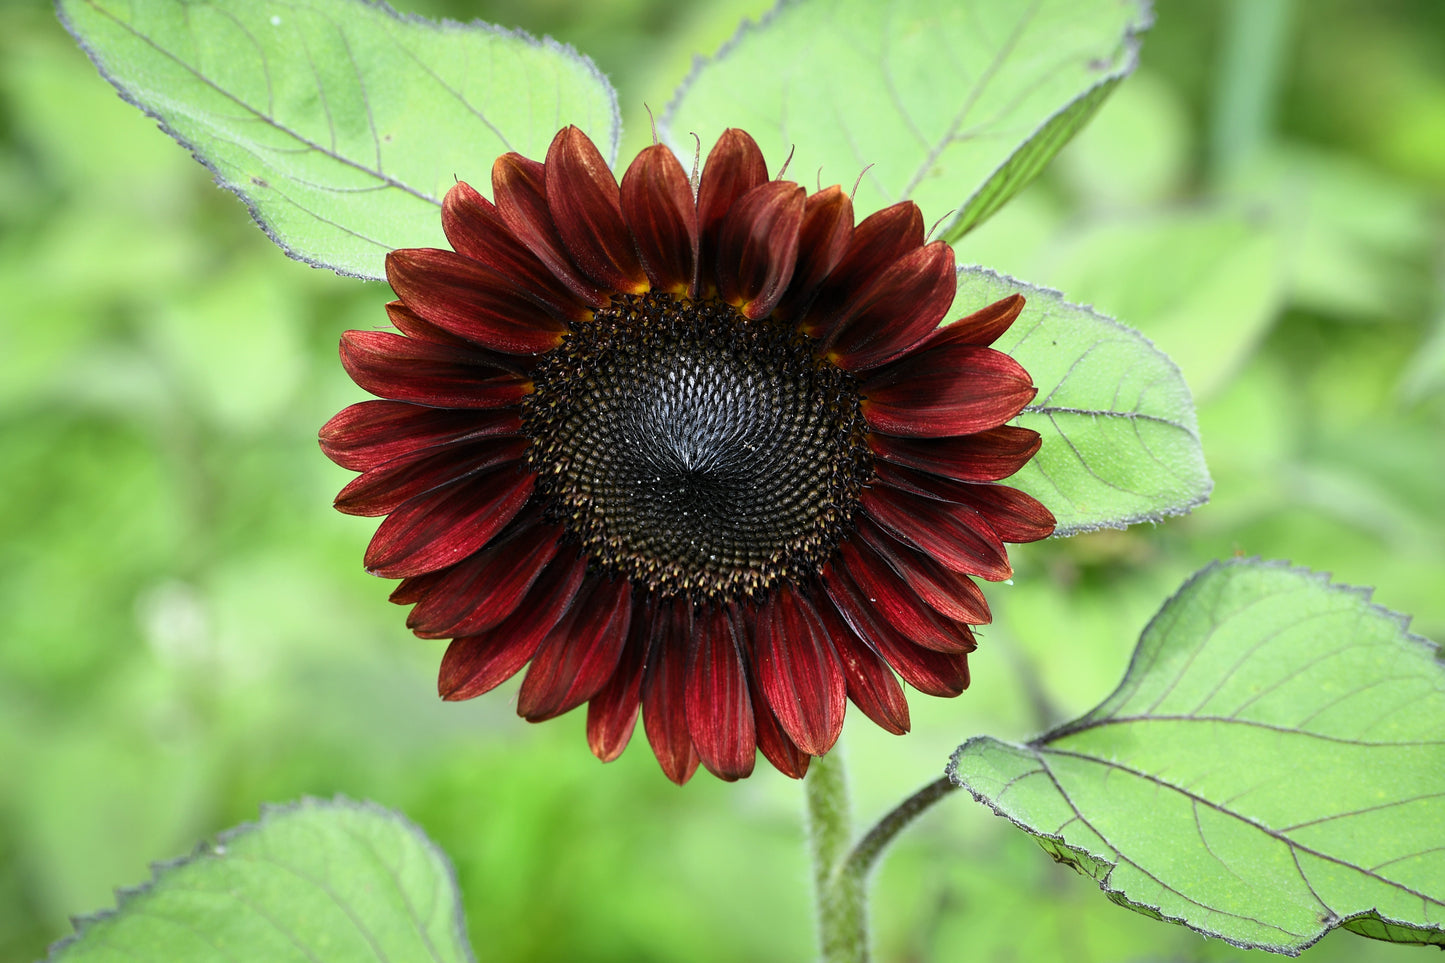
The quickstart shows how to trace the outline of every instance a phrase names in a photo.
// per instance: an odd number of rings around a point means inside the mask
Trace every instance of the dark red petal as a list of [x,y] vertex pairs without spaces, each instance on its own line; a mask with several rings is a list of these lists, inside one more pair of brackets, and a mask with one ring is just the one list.
[[450,411],[391,401],[365,401],[347,407],[332,418],[319,431],[319,443],[324,453],[339,466],[355,471],[365,471],[416,450],[451,443],[518,433],[522,421],[517,411]]
[[755,141],[743,131],[731,127],[723,132],[709,154],[700,178],[697,199],[699,242],[699,276],[694,295],[709,296],[715,292],[717,280],[712,274],[718,250],[718,236],[724,218],[735,202],[750,190],[768,181],[766,163]]
[[843,257],[852,236],[854,215],[851,198],[837,185],[823,189],[807,198],[799,234],[798,254],[791,284],[774,312],[785,318],[797,318],[811,302],[818,289]]
[[[756,657],[745,658],[752,695],[756,739],[758,748],[769,762],[783,774],[795,779],[803,779],[812,757],[797,747],[781,726],[775,714],[762,694]],[[745,628],[749,619],[756,625],[756,612],[748,612],[740,616],[734,611],[735,623],[741,628]]]
[[555,717],[571,710],[595,696],[612,677],[619,663],[631,620],[631,584],[625,580],[594,578],[583,590],[566,617],[553,628],[536,653],[518,695],[517,713],[533,722]]
[[863,414],[874,431],[909,437],[933,437],[970,434],[1001,426],[1020,412],[1038,394],[1028,373],[1013,358],[992,349],[958,344],[947,344],[934,349],[912,353],[880,370],[861,385]]
[[718,604],[699,608],[694,617],[692,647],[687,670],[686,691],[686,719],[693,744],[703,764],[715,775],[729,781],[749,776],[754,767],[757,746],[753,709],[738,630],[728,611]]
[[908,640],[923,647],[945,652],[972,651],[976,646],[968,627],[944,618],[928,605],[875,553],[859,540],[848,539],[840,545],[832,562],[834,567],[844,570],[868,599],[880,619],[885,620]]
[[390,594],[389,601],[399,605],[412,605],[422,600],[452,569],[442,569],[420,575],[404,578]]
[[910,730],[910,717],[905,695],[892,670],[882,658],[858,638],[840,616],[831,600],[819,602],[815,607],[833,643],[845,675],[849,699],[874,722],[887,731],[900,736]]
[[517,288],[560,319],[579,320],[586,311],[572,292],[523,244],[513,235],[502,215],[493,204],[466,183],[459,182],[447,192],[442,209],[443,229],[451,245],[458,253],[477,261],[501,275],[512,280]]
[[924,244],[924,226],[921,212],[914,202],[904,201],[874,213],[858,224],[852,232],[846,251],[818,292],[816,299],[800,321],[800,328],[815,337],[832,327],[835,314],[846,309],[859,291],[872,284],[877,275],[885,271],[896,261]]
[[969,507],[929,499],[880,484],[864,490],[860,497],[860,505],[865,513],[887,531],[932,557],[951,570],[962,574],[977,575],[996,581],[1009,578],[1012,572],[1003,543],[981,517]]
[[380,331],[346,331],[340,341],[340,355],[343,366],[355,382],[366,391],[392,400],[445,408],[501,408],[517,404],[530,390],[529,380],[512,372],[488,366],[486,356],[472,353],[463,348],[428,342]]
[[515,153],[507,153],[494,162],[492,171],[493,193],[497,209],[513,235],[529,249],[561,283],[584,303],[598,308],[607,302],[608,296],[582,273],[572,260],[552,219],[546,196],[544,165]]
[[948,343],[965,344],[983,347],[991,345],[1012,325],[1025,305],[1025,297],[1016,293],[998,301],[936,330],[920,345],[920,349]]
[[536,354],[550,350],[558,345],[567,327],[518,290],[507,278],[478,262],[450,251],[435,249],[404,249],[390,252],[385,259],[388,282],[407,307],[427,321],[485,348],[508,354]]
[[1046,538],[1052,534],[1056,526],[1056,519],[1052,512],[1036,499],[1016,489],[1004,485],[968,485],[960,500],[980,513],[999,537],[1006,542],[1024,543]]
[[649,283],[640,263],[621,210],[618,184],[606,162],[591,140],[576,126],[567,126],[553,138],[545,162],[544,181],[548,208],[555,225],[574,262],[590,277],[604,287],[620,292],[637,294],[648,290]]
[[687,662],[692,632],[692,603],[683,596],[659,602],[655,611],[650,650],[644,672],[641,697],[643,721],[647,738],[662,769],[669,779],[680,785],[691,777],[699,762],[688,727],[686,704]]
[[974,510],[1004,542],[1030,542],[1050,536],[1055,526],[1055,519],[1050,511],[1033,497],[1010,487],[991,484],[972,484],[953,480],[899,466],[879,463],[874,466],[879,480],[893,487],[939,501],[958,503]]
[[540,525],[520,520],[500,538],[445,573],[417,604],[407,619],[407,626],[422,638],[441,638],[486,633],[516,611],[523,598],[556,554],[561,528],[555,525]]
[[812,605],[789,586],[784,586],[759,609],[755,644],[761,688],[785,732],[801,750],[811,755],[822,755],[832,747],[841,730],[845,708],[846,681],[830,640]]
[[531,657],[552,626],[567,612],[585,575],[586,560],[577,556],[569,560],[560,560],[546,572],[513,615],[485,635],[456,638],[448,648],[441,665],[438,688],[443,700],[454,701],[472,698],[490,690],[516,673]]
[[821,335],[826,355],[841,367],[854,371],[871,369],[898,356],[937,327],[951,305],[957,286],[953,252],[945,243],[935,242],[905,255],[876,277],[874,283],[860,290],[850,304],[835,316],[831,325]]
[[629,741],[637,720],[643,671],[651,640],[654,601],[635,602],[622,654],[610,680],[589,700],[587,718],[587,736],[591,750],[602,762],[610,762],[620,755]]
[[621,210],[635,241],[642,265],[654,288],[674,294],[686,294],[692,287],[696,276],[699,241],[697,210],[688,176],[671,150],[657,143],[639,153],[623,176],[620,190]]
[[513,438],[454,444],[438,448],[422,449],[394,459],[355,478],[342,489],[335,501],[336,510],[352,515],[378,516],[390,513],[411,498],[444,485],[505,463],[519,461],[525,454],[529,442],[525,439]]
[[856,635],[878,654],[913,687],[930,695],[949,697],[959,695],[968,685],[967,653],[944,653],[914,645],[890,627],[885,620],[877,618],[866,598],[844,572],[830,565],[823,569],[822,582],[839,613]]
[[[499,362],[493,366],[504,367],[521,373],[522,366],[515,363],[518,359],[509,356],[483,351],[471,342],[430,323],[405,306],[401,300],[394,300],[384,305],[389,319],[399,332],[411,339],[434,344],[458,347]],[[504,364],[501,359],[507,359]]]
[[522,465],[506,467],[439,488],[413,498],[391,513],[380,525],[367,550],[364,563],[369,572],[383,577],[394,578],[416,575],[454,565],[481,548],[517,515],[532,493],[536,475]]
[[1041,434],[1030,429],[1005,425],[974,434],[939,438],[907,439],[871,432],[867,436],[869,446],[879,459],[965,482],[991,482],[1013,475],[1036,454],[1041,445]]
[[953,572],[940,565],[929,556],[899,541],[876,526],[862,514],[856,520],[858,537],[877,553],[909,586],[919,597],[936,611],[954,621],[974,625],[986,624],[991,621],[991,614],[983,592],[968,576]]
[[790,284],[798,252],[799,234],[806,197],[805,190],[790,182],[770,181],[754,188],[740,198],[727,213],[719,228],[715,266],[720,298],[737,307],[751,320],[769,315]]

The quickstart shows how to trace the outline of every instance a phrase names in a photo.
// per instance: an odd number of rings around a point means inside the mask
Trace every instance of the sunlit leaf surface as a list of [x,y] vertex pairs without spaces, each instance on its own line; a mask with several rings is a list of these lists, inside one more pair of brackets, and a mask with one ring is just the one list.
[[930,220],[950,216],[945,238],[956,238],[994,212],[1033,177],[1090,117],[1112,88],[1135,67],[1139,36],[1151,16],[1145,0],[1034,0],[1028,3],[843,0],[784,0],[758,24],[747,24],[713,60],[701,62],[675,97],[663,119],[664,132],[674,145],[691,153],[693,131],[701,137],[704,154],[727,125],[752,132],[774,165],[795,149],[790,173],[804,183],[852,183],[866,167],[856,201],[862,214],[911,197]]
[[582,127],[614,160],[620,131],[614,91],[592,62],[569,47],[483,24],[438,23],[398,14],[382,4],[351,0],[262,0],[240,4],[156,0],[59,0],[60,16],[104,76],[214,172],[218,183],[240,195],[265,231],[293,257],[349,275],[380,278],[384,254],[392,248],[443,244],[437,206],[456,178],[488,186],[491,160],[508,150],[540,158],[557,129],[570,123]]
[[451,866],[419,829],[395,813],[370,804],[308,800],[292,806],[267,809],[259,823],[240,827],[203,846],[191,857],[159,869],[151,885],[122,893],[117,911],[79,922],[77,935],[54,948],[52,962],[183,963],[228,959],[299,963],[388,960],[463,963],[472,959]]
[[1296,954],[1336,926],[1390,941],[1445,945],[1445,670],[1438,645],[1406,632],[1406,619],[1370,604],[1368,593],[1329,584],[1327,577],[1285,565],[1248,560],[1210,566],[1191,579],[1146,628],[1125,678],[1115,693],[1087,715],[1023,746],[978,736],[959,748],[950,767],[951,777],[999,813],[1034,835],[1051,855],[1092,877],[1117,902],[1244,946]]
[[978,268],[962,268],[952,315],[962,315],[1017,291],[1028,299],[1022,314],[994,347],[1015,357],[1032,375],[1039,394],[1014,422],[1043,434],[1042,450],[1007,483],[1040,498],[1056,515],[1058,536],[1110,527],[1117,528],[1187,512],[1207,499],[1212,484],[1201,450],[1190,392],[1175,364],[1139,333],[1089,308],[1067,303],[1059,292],[1037,287]]

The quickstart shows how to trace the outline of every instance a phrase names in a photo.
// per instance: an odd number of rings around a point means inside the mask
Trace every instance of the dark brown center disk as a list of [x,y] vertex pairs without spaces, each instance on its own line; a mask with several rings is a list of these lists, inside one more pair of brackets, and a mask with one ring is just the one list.
[[659,594],[718,600],[763,596],[780,580],[798,581],[816,573],[851,526],[860,490],[873,471],[856,384],[850,374],[814,356],[808,339],[775,320],[749,321],[725,303],[651,294],[619,297],[573,331],[539,366],[524,411],[530,458],[551,513],[600,567]]

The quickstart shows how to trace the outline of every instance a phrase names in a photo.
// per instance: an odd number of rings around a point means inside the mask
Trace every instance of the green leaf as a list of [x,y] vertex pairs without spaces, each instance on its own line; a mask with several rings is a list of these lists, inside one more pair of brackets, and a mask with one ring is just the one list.
[[269,963],[416,960],[455,963],[472,960],[453,871],[445,856],[418,828],[399,815],[375,805],[338,799],[331,802],[312,800],[264,810],[260,821],[228,831],[184,860],[158,867],[151,884],[121,893],[118,909],[77,923],[77,934],[52,949],[50,963],[138,963],[208,963],[218,959],[265,960]]
[[438,204],[456,178],[487,186],[492,159],[508,150],[541,158],[556,131],[570,122],[584,129],[615,161],[620,128],[615,93],[591,61],[567,46],[480,23],[438,23],[398,14],[382,3],[359,0],[258,0],[242,4],[164,0],[58,0],[59,16],[103,75],[212,171],[218,183],[241,197],[262,229],[290,256],[347,275],[381,279],[385,252],[400,247],[443,244]]
[[1040,499],[1057,516],[1059,537],[1184,514],[1207,500],[1212,484],[1200,444],[1191,394],[1177,367],[1141,334],[1087,307],[1066,303],[1059,292],[1033,286],[978,267],[961,268],[953,313],[962,315],[1018,291],[1029,301],[1019,318],[994,347],[1016,358],[1033,377],[1039,394],[1013,423],[1039,431],[1044,439],[1040,452],[1007,483]]
[[699,61],[660,121],[668,141],[691,154],[690,133],[701,135],[704,153],[728,125],[748,130],[775,164],[795,149],[791,168],[800,179],[851,183],[867,168],[855,199],[861,213],[905,199],[916,200],[929,220],[953,215],[944,238],[954,240],[989,216],[1035,176],[1136,64],[1140,34],[1152,22],[1147,0],[1037,0],[1031,4],[964,0],[942,4],[932,0],[783,0],[759,24],[746,23],[712,60]]
[[1114,902],[1239,945],[1296,955],[1336,927],[1395,942],[1445,944],[1445,670],[1438,645],[1405,631],[1409,620],[1369,603],[1369,592],[1329,584],[1328,577],[1278,563],[1244,560],[1212,565],[1194,576],[1148,625],[1121,686],[1094,711],[1023,746],[977,736],[957,750],[949,767],[950,778],[1037,839],[1055,858],[1094,878]]

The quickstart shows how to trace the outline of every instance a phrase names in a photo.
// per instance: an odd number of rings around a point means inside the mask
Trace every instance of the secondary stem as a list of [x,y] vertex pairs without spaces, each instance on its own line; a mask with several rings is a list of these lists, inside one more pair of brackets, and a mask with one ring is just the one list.
[[869,957],[867,922],[867,879],[878,859],[897,834],[927,809],[957,788],[947,777],[941,777],[920,789],[884,816],[856,845],[850,848],[851,828],[845,769],[840,752],[835,748],[829,755],[813,760],[804,783],[807,803],[807,827],[812,855],[821,957],[824,963],[866,963]]

